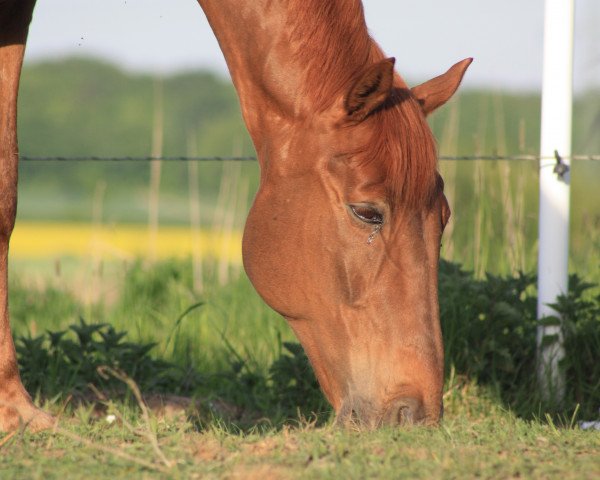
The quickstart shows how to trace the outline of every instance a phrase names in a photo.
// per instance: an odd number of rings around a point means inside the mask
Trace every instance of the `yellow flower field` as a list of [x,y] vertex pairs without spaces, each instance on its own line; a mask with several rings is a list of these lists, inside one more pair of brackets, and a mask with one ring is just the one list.
[[241,264],[241,241],[242,235],[241,231],[223,232],[211,230],[201,230],[195,235],[189,227],[179,226],[161,226],[153,236],[146,225],[98,225],[74,223],[52,223],[19,221],[15,229],[11,241],[10,254],[13,259],[31,259],[61,256],[86,257],[91,256],[104,259],[127,259],[141,256],[146,257],[164,258],[175,257],[187,257],[193,255],[193,247],[196,243],[197,253],[202,257],[210,257],[228,261],[233,264]]

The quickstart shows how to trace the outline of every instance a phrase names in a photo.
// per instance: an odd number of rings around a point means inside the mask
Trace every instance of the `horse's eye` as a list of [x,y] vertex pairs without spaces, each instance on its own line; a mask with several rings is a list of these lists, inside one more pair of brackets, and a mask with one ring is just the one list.
[[375,207],[367,205],[349,205],[354,215],[360,220],[366,223],[370,224],[379,225],[383,224],[383,215]]

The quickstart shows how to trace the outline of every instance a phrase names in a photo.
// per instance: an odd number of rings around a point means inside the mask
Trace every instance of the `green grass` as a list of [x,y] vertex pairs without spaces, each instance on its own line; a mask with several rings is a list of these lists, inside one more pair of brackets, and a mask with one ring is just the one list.
[[[302,352],[295,347],[292,332],[284,321],[264,304],[243,274],[231,271],[232,280],[224,286],[218,286],[216,264],[206,263],[203,294],[194,293],[190,260],[170,260],[151,265],[141,261],[112,267],[110,278],[95,274],[68,287],[64,282],[35,289],[16,274],[11,277],[11,311],[25,379],[32,375],[30,388],[48,398],[61,393],[60,387],[42,379],[61,377],[61,372],[48,370],[43,375],[36,371],[54,364],[46,360],[58,352],[72,364],[70,350],[75,350],[91,364],[104,362],[100,354],[118,361],[122,349],[123,360],[113,366],[120,368],[138,354],[140,362],[146,362],[146,355],[171,363],[195,380],[194,386],[183,390],[175,380],[165,391],[211,396],[216,392],[222,397],[265,415],[280,419],[302,407],[302,402],[287,401],[296,396],[305,400],[311,396],[312,380],[302,385],[305,363]],[[479,279],[455,264],[442,262],[440,268],[440,308],[446,355],[446,373],[464,376],[494,391],[505,406],[526,419],[547,412],[570,417],[576,410],[586,418],[597,416],[600,399],[600,298],[598,285],[586,283],[574,275],[570,280],[571,292],[555,306],[563,316],[566,355],[561,365],[567,378],[564,404],[552,405],[543,402],[536,385],[536,307],[535,276],[527,274]],[[100,294],[94,302],[84,302],[75,295],[81,282],[97,283]],[[140,354],[125,349],[132,344],[153,344],[153,349],[142,349]],[[140,371],[153,370],[151,364],[140,363]],[[46,349],[45,357],[36,358],[42,347]],[[277,394],[286,391],[283,405]],[[314,397],[309,406],[321,405]],[[556,322],[556,317],[548,317],[546,323]],[[76,370],[86,368],[83,359]],[[287,377],[294,377],[292,384],[287,383]],[[268,390],[270,397],[259,394]],[[189,372],[200,372],[200,378]],[[302,413],[310,414],[310,407]]]
[[[133,263],[106,264],[102,276],[92,272],[82,278],[78,276],[76,282],[97,282],[99,297],[96,302],[87,302],[77,297],[77,284],[64,278],[65,271],[58,280],[55,276],[45,286],[32,286],[32,281],[19,276],[18,270],[11,275],[11,310],[15,335],[38,334],[48,330],[62,330],[84,318],[87,323],[109,323],[119,330],[127,331],[131,340],[142,342],[157,342],[156,355],[181,364],[192,364],[203,370],[223,367],[235,351],[257,365],[267,366],[277,357],[280,347],[280,337],[284,340],[293,340],[293,336],[285,321],[264,304],[244,275],[238,278],[239,272],[231,268],[232,282],[220,287],[217,278],[217,264],[209,261],[204,264],[205,277],[203,294],[193,292],[191,262],[180,260],[160,262],[151,266],[140,260]],[[182,316],[190,307],[199,303],[203,304]]]
[[318,428],[306,421],[282,428],[261,426],[243,433],[216,423],[200,432],[186,419],[173,420],[151,416],[147,422],[135,409],[113,404],[111,412],[120,419],[109,425],[104,414],[96,418],[83,407],[62,417],[58,431],[33,435],[20,433],[4,442],[0,464],[3,478],[51,479],[56,478],[313,478],[562,478],[568,479],[596,478],[600,473],[597,457],[600,450],[600,433],[546,422],[523,420],[504,410],[471,384],[448,390],[446,419],[440,428],[385,429],[375,432],[342,431],[329,425]]
[[[25,275],[16,263],[11,274],[11,311],[24,381],[38,402],[60,419],[58,430],[34,435],[21,432],[0,438],[0,478],[466,478],[599,478],[600,432],[579,430],[578,420],[598,420],[600,403],[600,219],[600,197],[595,195],[598,164],[578,161],[573,166],[570,270],[596,285],[571,277],[571,292],[556,305],[564,318],[566,391],[563,405],[544,403],[535,382],[535,276],[537,253],[537,169],[533,163],[481,162],[442,162],[440,167],[454,214],[444,236],[443,257],[466,266],[442,262],[440,274],[440,303],[446,351],[445,420],[440,428],[385,429],[377,432],[342,431],[332,427],[332,415],[288,326],[260,300],[244,275],[231,269],[227,285],[219,286],[219,266],[208,260],[204,266],[204,292],[194,292],[190,261],[115,263],[82,267],[61,260],[62,274]],[[153,82],[148,76],[132,78],[94,62],[68,61],[64,64],[31,66],[23,76],[20,114],[21,152],[33,155],[147,155],[151,145]],[[149,166],[134,163],[81,165],[22,163],[19,218],[146,223]],[[539,97],[466,91],[430,120],[443,155],[536,154],[539,135]],[[182,75],[165,80],[165,155],[252,153],[231,86],[209,75]],[[200,188],[202,225],[213,227],[224,211],[235,211],[234,225],[241,226],[249,203],[231,192],[247,191],[250,199],[257,184],[257,165],[201,164],[197,182]],[[164,164],[160,214],[161,223],[186,224],[189,220],[188,164]],[[145,418],[130,387],[116,377],[98,373],[103,364],[121,370],[138,384],[148,400],[165,394],[182,396],[188,409],[177,419],[154,410]],[[598,153],[598,138],[588,132],[599,105],[591,93],[575,104],[574,150],[578,153]],[[82,97],[95,113],[95,124],[77,121]],[[97,289],[93,298],[81,298],[81,281]]]
[[[438,428],[385,429],[374,433],[334,429],[332,412],[321,395],[306,360],[285,323],[262,303],[243,274],[222,287],[216,286],[216,265],[205,264],[205,291],[200,295],[193,293],[190,262],[180,260],[149,264],[142,262],[112,267],[112,294],[87,304],[77,297],[75,287],[48,279],[40,286],[12,271],[11,305],[24,382],[40,404],[61,419],[56,431],[37,434],[20,433],[0,439],[0,477],[5,478],[298,478],[515,478],[593,478],[599,475],[600,432],[579,430],[579,420],[597,420],[600,403],[600,298],[598,288],[572,278],[572,292],[557,307],[565,316],[567,392],[564,405],[542,403],[535,381],[535,279],[530,275],[477,279],[456,265],[443,262],[440,271],[440,299],[447,356],[444,423]],[[168,413],[155,407],[146,418],[129,381],[135,381],[152,407],[157,398],[185,405]],[[127,378],[118,378],[98,368],[104,365],[123,371]]]

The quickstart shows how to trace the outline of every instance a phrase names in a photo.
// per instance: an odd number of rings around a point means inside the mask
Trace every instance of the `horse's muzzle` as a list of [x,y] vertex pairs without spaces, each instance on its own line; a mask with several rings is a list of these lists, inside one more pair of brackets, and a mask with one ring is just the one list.
[[401,426],[419,425],[432,423],[427,415],[422,401],[416,398],[410,397],[402,397],[392,402],[383,408],[378,408],[374,406],[373,402],[358,398],[348,399],[342,406],[337,416],[336,423],[341,426],[349,428],[365,429],[370,430],[386,426],[390,427]]

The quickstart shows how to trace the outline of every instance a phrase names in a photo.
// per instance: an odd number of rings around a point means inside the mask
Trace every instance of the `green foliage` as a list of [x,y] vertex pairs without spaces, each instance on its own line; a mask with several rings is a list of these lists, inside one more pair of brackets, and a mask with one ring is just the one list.
[[10,276],[10,312],[13,320],[12,325],[13,333],[18,335],[25,333],[25,325],[30,334],[36,335],[38,327],[42,329],[59,329],[65,321],[70,322],[75,321],[79,313],[80,304],[71,293],[52,285],[47,285],[42,288],[36,288],[25,284],[17,278]]
[[474,279],[472,274],[464,271],[458,265],[442,261],[440,267],[439,281],[440,313],[445,343],[447,373],[453,367],[458,372],[485,384],[494,384],[508,402],[514,402],[516,396],[520,394],[525,386],[529,386],[535,378],[536,331],[536,299],[534,291],[535,279],[534,275],[520,274],[515,277],[498,277],[488,274],[485,280]]
[[[192,154],[202,156],[252,155],[254,151],[242,119],[236,95],[230,81],[205,71],[182,73],[160,79],[148,75],[130,74],[104,62],[80,58],[26,65],[23,70],[19,98],[19,137],[20,151],[27,156],[98,156],[102,157],[147,156],[151,154],[155,109],[159,109],[158,92],[162,92],[164,143],[162,154],[166,156],[183,156]],[[22,218],[56,218],[72,220],[89,219],[93,192],[99,183],[106,186],[105,197],[116,204],[108,214],[122,221],[144,221],[146,217],[144,198],[149,179],[150,166],[142,162],[52,162],[29,162],[20,166],[21,195],[31,195],[39,199],[33,205],[26,201],[19,206]],[[165,193],[179,193],[188,189],[188,165],[184,162],[174,162],[162,171],[161,190]],[[215,200],[222,168],[218,162],[206,162],[198,180],[203,202]],[[259,174],[255,164],[243,170],[254,188],[257,184]],[[182,221],[177,216],[169,221]]]
[[562,321],[563,342],[565,353],[565,358],[561,364],[566,378],[565,404],[570,405],[581,404],[585,410],[584,417],[591,418],[599,412],[600,400],[600,294],[597,285],[585,282],[576,275],[571,275],[569,282],[569,295],[559,297],[558,302],[551,306],[561,315]]
[[[36,329],[45,328],[49,331],[42,335],[20,335],[17,342],[24,381],[29,389],[46,397],[84,391],[89,382],[102,389],[117,386],[98,376],[97,367],[106,365],[123,370],[145,390],[192,395],[234,404],[237,413],[230,420],[239,425],[250,426],[261,416],[278,423],[299,415],[325,420],[331,412],[320,391],[305,354],[286,328],[283,334],[277,329],[286,325],[260,301],[245,277],[228,285],[205,291],[202,300],[191,294],[191,269],[188,262],[168,261],[149,266],[137,261],[125,273],[120,297],[113,306],[97,305],[93,310],[97,323],[71,322],[82,309],[73,295],[51,288],[47,292],[27,293],[23,282],[15,282],[10,296],[13,310]],[[566,380],[566,398],[562,407],[543,403],[536,381],[536,308],[535,277],[529,274],[501,277],[491,275],[479,280],[458,265],[442,261],[440,268],[440,307],[446,354],[446,372],[448,377],[468,378],[489,389],[508,408],[527,419],[549,411],[570,418],[578,408],[579,418],[596,418],[600,400],[600,298],[597,287],[571,276],[570,293],[553,306],[563,319],[565,358],[562,364]],[[40,300],[43,316],[33,315],[36,297]],[[546,324],[555,323],[558,317],[544,318]],[[68,323],[56,323],[63,314]],[[125,330],[131,332],[126,341]]]
[[181,288],[191,291],[192,287],[191,272],[191,262],[158,262],[148,269],[139,258],[126,270],[123,287],[119,301],[121,306],[128,309],[139,307],[146,311],[158,311],[176,293],[172,291]]
[[181,376],[178,370],[168,362],[152,358],[149,354],[154,345],[124,341],[125,332],[117,332],[112,326],[104,324],[88,324],[81,318],[79,324],[70,325],[68,330],[50,331],[35,337],[18,337],[16,346],[21,370],[22,379],[29,391],[47,398],[67,392],[78,394],[87,393],[89,384],[93,384],[100,390],[110,391],[121,390],[123,386],[118,380],[100,374],[99,367],[109,367],[123,372],[133,379],[146,391],[162,390],[166,385],[177,393],[177,379]]
[[[441,322],[444,336],[446,356],[446,372],[452,370],[475,380],[480,384],[491,386],[506,405],[519,414],[528,417],[538,414],[540,410],[570,416],[577,410],[583,418],[596,418],[600,404],[600,366],[597,360],[600,356],[600,295],[592,296],[590,290],[599,286],[583,282],[576,276],[571,276],[569,293],[552,306],[563,319],[565,357],[561,365],[566,379],[565,399],[562,405],[545,404],[539,391],[536,374],[537,333],[535,276],[521,273],[513,277],[498,277],[488,274],[485,280],[478,280],[455,264],[442,261],[439,284]],[[561,323],[559,317],[551,316],[540,321],[546,325]],[[545,338],[544,342],[554,342],[557,338]]]
[[325,413],[323,419],[329,415],[330,407],[326,404],[305,354],[299,344],[285,342],[284,346],[291,355],[283,354],[270,366],[268,375],[261,373],[235,352],[229,368],[214,375],[203,375],[193,370],[186,371],[182,368],[164,360],[153,358],[150,354],[156,344],[124,341],[127,332],[115,330],[112,326],[104,324],[88,324],[81,318],[79,323],[71,325],[67,330],[53,331],[34,337],[21,336],[16,340],[22,379],[28,390],[43,398],[61,397],[70,394],[85,396],[91,385],[108,396],[123,392],[124,386],[120,379],[104,373],[105,367],[121,372],[133,380],[146,393],[190,394],[201,392],[209,398],[217,398],[228,402],[248,415],[234,419],[240,422],[251,421],[258,415],[267,415],[276,422],[302,415],[309,416],[314,412]]
[[55,62],[48,62],[26,65],[22,74],[19,101],[20,140],[27,155],[61,155],[68,156],[93,154],[100,156],[120,155],[145,156],[151,152],[154,112],[159,105],[157,98],[162,90],[164,115],[164,155],[181,155],[186,153],[188,134],[192,132],[204,132],[207,127],[217,122],[236,119],[238,123],[230,123],[227,148],[216,152],[202,148],[198,153],[202,155],[231,152],[231,143],[239,135],[243,149],[252,151],[239,111],[236,95],[229,80],[205,71],[182,73],[160,79],[149,75],[129,74],[105,62],[80,58],[73,58]]
[[[322,395],[304,352],[298,345],[283,341],[279,332],[271,338],[265,334],[277,320],[271,312],[268,318],[260,320],[262,304],[246,280],[205,292],[205,301],[192,294],[191,262],[173,260],[151,264],[138,260],[127,267],[122,278],[119,297],[111,306],[100,304],[91,309],[98,323],[72,322],[85,308],[69,293],[50,286],[46,291],[30,292],[24,283],[17,279],[12,282],[11,299],[19,332],[46,327],[48,331],[42,335],[22,334],[16,337],[23,380],[28,390],[47,398],[89,393],[89,383],[102,390],[124,387],[114,378],[104,379],[97,368],[105,366],[121,370],[138,383],[143,391],[198,396],[206,400],[214,399],[236,407],[234,414],[226,414],[222,420],[249,427],[258,417],[267,417],[276,423],[318,413],[321,420],[327,420],[331,410]],[[43,316],[37,315],[43,307],[49,313],[45,318],[53,320],[46,326]],[[237,315],[233,329],[227,327],[231,315]],[[270,350],[274,354],[260,357],[260,350]],[[40,306],[34,309],[36,297],[40,299]],[[217,281],[209,275],[205,283]]]
[[272,363],[269,370],[274,392],[279,403],[288,410],[300,409],[304,412],[328,412],[330,409],[320,389],[312,368],[304,351],[299,343],[289,342],[283,342],[283,346],[287,352],[282,352],[279,358]]

